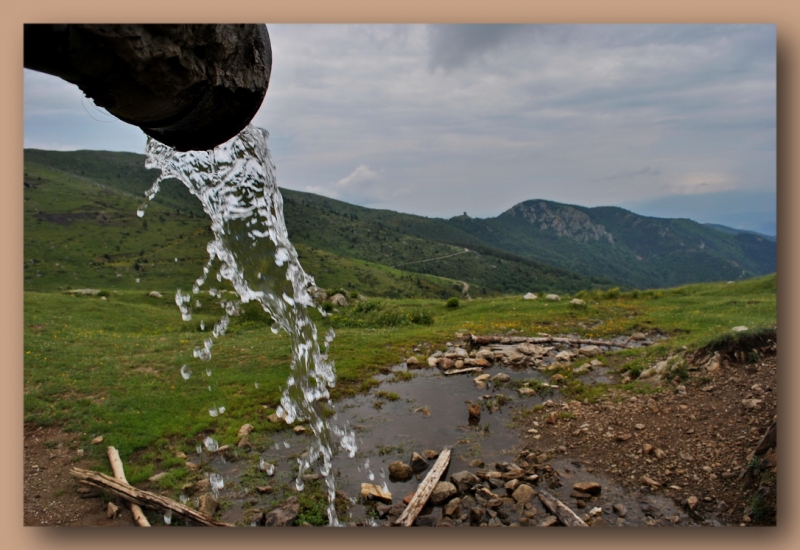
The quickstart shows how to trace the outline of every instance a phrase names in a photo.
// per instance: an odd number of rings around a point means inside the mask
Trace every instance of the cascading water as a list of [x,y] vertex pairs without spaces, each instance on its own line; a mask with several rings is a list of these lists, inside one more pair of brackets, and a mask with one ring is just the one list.
[[[304,472],[317,463],[328,490],[328,515],[330,525],[338,525],[334,504],[335,488],[331,462],[336,443],[352,457],[356,450],[354,434],[351,430],[328,421],[320,403],[329,397],[329,390],[335,383],[334,364],[327,357],[328,347],[334,336],[332,329],[324,338],[324,352],[320,347],[316,328],[306,309],[315,305],[309,291],[314,281],[302,268],[285,226],[282,201],[274,175],[274,166],[267,145],[268,132],[248,125],[238,136],[210,151],[179,152],[152,139],[148,139],[146,168],[160,168],[161,174],[146,195],[148,201],[155,196],[162,181],[169,178],[179,179],[199,199],[210,218],[214,239],[207,244],[209,260],[189,294],[177,291],[175,300],[185,321],[191,319],[192,304],[198,305],[198,296],[215,261],[220,261],[216,279],[231,281],[239,300],[222,300],[224,314],[211,330],[214,338],[221,337],[241,303],[257,300],[274,321],[273,333],[283,329],[290,337],[292,352],[291,373],[277,413],[291,423],[298,421],[307,422],[316,439],[306,454],[299,459],[299,471],[296,481],[298,490],[302,490]],[[194,357],[204,361],[210,360],[213,338],[206,338],[202,346],[194,349]],[[224,411],[224,407],[215,406],[209,410],[213,417]],[[185,364],[180,374],[187,379],[192,373]],[[219,298],[222,293],[210,288],[209,295]],[[146,201],[138,211],[140,217],[144,215]]]

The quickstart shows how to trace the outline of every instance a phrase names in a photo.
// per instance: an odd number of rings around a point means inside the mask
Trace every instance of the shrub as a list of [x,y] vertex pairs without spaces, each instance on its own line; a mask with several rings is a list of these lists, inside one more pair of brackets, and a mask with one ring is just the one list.
[[451,308],[455,308],[459,307],[460,303],[458,298],[456,297],[450,297],[446,302],[446,307]]

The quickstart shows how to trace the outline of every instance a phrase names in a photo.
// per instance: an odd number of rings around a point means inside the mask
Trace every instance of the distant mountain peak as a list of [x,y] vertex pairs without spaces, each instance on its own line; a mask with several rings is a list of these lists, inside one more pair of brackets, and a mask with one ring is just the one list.
[[586,213],[570,205],[549,202],[542,200],[530,200],[516,205],[500,216],[521,217],[541,231],[552,232],[559,236],[567,236],[581,243],[605,240],[614,246],[614,237],[603,225],[594,223]]

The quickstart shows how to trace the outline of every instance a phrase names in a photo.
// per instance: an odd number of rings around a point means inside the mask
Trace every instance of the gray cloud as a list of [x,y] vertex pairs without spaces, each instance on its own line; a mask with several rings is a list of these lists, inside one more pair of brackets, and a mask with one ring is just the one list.
[[[475,216],[494,216],[522,200],[541,198],[589,206],[648,200],[666,196],[739,190],[775,192],[776,109],[775,26],[762,25],[269,25],[275,59],[269,92],[254,122],[268,129],[280,185],[337,197],[359,204],[445,218],[466,211]],[[26,74],[26,143],[87,144],[108,128],[97,149],[114,145],[142,151],[144,140],[130,140],[118,126],[91,120],[79,99],[57,98],[31,86]]]

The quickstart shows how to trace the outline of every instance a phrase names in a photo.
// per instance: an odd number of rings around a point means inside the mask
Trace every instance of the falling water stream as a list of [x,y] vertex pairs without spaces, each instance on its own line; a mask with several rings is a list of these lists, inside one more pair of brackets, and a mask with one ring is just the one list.
[[[175,299],[184,320],[191,320],[192,308],[200,305],[199,297],[213,267],[217,266],[216,281],[230,281],[239,298],[228,301],[216,287],[207,291],[212,297],[222,299],[223,315],[202,344],[194,349],[194,357],[202,361],[209,361],[214,341],[225,333],[230,318],[242,304],[257,300],[274,321],[272,332],[286,331],[290,339],[292,352],[291,371],[277,411],[288,423],[306,422],[316,438],[308,450],[299,460],[299,472],[296,479],[297,490],[303,490],[303,476],[309,468],[317,467],[327,486],[329,499],[328,514],[330,525],[339,525],[334,506],[335,486],[331,461],[337,445],[353,457],[356,450],[354,434],[349,427],[336,425],[336,417],[326,418],[320,401],[326,401],[335,382],[334,364],[327,356],[328,347],[334,336],[332,329],[324,336],[321,348],[316,326],[310,318],[307,309],[315,306],[309,291],[314,281],[301,267],[297,254],[289,239],[283,216],[283,205],[274,174],[274,166],[267,145],[268,134],[265,130],[249,126],[236,137],[210,151],[179,152],[152,139],[148,139],[146,168],[160,168],[161,174],[146,194],[147,200],[137,212],[142,217],[148,202],[156,195],[163,180],[173,178],[180,180],[201,202],[210,219],[214,238],[206,245],[210,259],[188,293],[177,289]],[[208,413],[215,416],[225,413],[225,406],[214,403]],[[192,369],[184,364],[180,374],[187,380],[192,374]],[[215,446],[216,442],[210,438],[204,443],[207,448]]]

